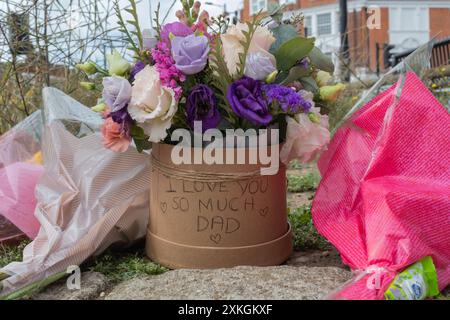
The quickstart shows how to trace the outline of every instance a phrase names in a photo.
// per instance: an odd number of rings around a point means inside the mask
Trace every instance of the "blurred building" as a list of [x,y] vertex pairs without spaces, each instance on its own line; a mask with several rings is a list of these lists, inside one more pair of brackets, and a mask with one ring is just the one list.
[[[446,38],[450,36],[450,0],[423,0],[419,1],[399,0],[348,0],[348,26],[350,50],[351,66],[361,73],[368,72],[374,72],[378,69],[383,70],[388,67],[389,54],[405,51],[419,46],[435,37]],[[289,19],[293,14],[304,13],[304,27],[301,32],[308,36],[313,36],[317,38],[317,46],[336,60],[336,54],[340,47],[339,22],[339,0],[243,0],[242,20],[247,20],[261,10],[266,11],[270,1],[286,4],[284,19]],[[379,28],[368,27],[368,22],[374,22],[372,15],[379,13]]]

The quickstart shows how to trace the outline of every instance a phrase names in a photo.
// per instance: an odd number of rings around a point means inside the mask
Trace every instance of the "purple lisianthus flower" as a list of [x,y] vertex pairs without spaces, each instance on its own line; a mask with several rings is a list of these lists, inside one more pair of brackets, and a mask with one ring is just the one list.
[[254,125],[268,125],[272,122],[273,118],[270,112],[266,101],[264,98],[262,88],[262,82],[253,79],[245,76],[241,79],[236,81],[229,86],[227,94],[227,98],[235,114],[242,118],[247,120]]
[[187,112],[187,118],[188,122],[192,129],[194,128],[194,121],[201,121],[202,123],[203,133],[210,129],[218,128],[217,127],[221,121],[221,117],[217,106],[217,102],[216,98],[212,89],[206,85],[200,84],[194,87],[190,92],[187,98],[186,106]]
[[262,89],[267,99],[268,103],[272,104],[275,102],[279,103],[280,108],[285,112],[295,114],[302,112],[309,112],[312,107],[312,103],[304,98],[301,94],[297,92],[292,88],[276,84],[270,84],[264,85]]
[[193,32],[190,27],[189,28],[186,24],[179,22],[174,22],[172,23],[168,23],[162,26],[160,34],[161,41],[162,41],[169,45],[171,41],[170,36],[171,38],[171,34],[176,37],[185,37],[193,34]]
[[130,83],[127,79],[122,78],[113,76],[114,77],[107,77],[103,79],[103,98],[105,102],[110,109],[111,112],[116,112],[123,109],[127,106],[131,99],[132,91],[132,87]]
[[267,77],[274,72],[277,71],[275,58],[272,55],[258,52],[247,55],[245,70],[245,75],[254,79],[259,80],[266,80]]
[[130,73],[130,81],[131,83],[135,81],[134,80],[137,74],[144,69],[146,65],[145,64],[143,61],[137,61],[135,65],[133,67]]
[[176,63],[175,66],[186,75],[193,75],[203,71],[207,63],[210,50],[209,41],[206,36],[197,36],[193,34],[185,37],[175,37],[172,41],[172,55]]
[[133,125],[134,121],[130,115],[128,111],[128,108],[124,108],[120,110],[115,112],[111,112],[109,115],[112,119],[115,122],[121,125],[122,127],[122,132],[126,134],[128,136],[130,136],[131,132],[130,134],[131,126]]

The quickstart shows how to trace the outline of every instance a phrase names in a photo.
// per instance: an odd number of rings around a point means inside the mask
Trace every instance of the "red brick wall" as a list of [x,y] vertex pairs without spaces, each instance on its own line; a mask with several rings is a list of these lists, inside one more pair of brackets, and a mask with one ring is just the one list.
[[250,0],[244,0],[243,3],[243,8],[241,12],[241,20],[243,21],[247,21],[251,20],[250,11]]
[[353,10],[349,12],[348,17],[348,31],[350,54],[351,67],[368,67],[370,59],[369,56],[370,48],[369,35],[369,31],[366,24],[368,17],[367,11],[364,9],[360,11]]
[[299,7],[303,8],[307,8],[325,5],[338,3],[338,0],[297,0]]
[[436,37],[441,38],[445,38],[450,36],[450,9],[440,8],[430,8],[430,38]]
[[[370,67],[372,71],[376,71],[376,42],[382,47],[384,43],[389,43],[389,8],[381,8],[381,29],[375,29],[369,30],[370,48]],[[383,52],[380,48],[379,55],[379,62],[382,70],[384,69],[383,60]]]

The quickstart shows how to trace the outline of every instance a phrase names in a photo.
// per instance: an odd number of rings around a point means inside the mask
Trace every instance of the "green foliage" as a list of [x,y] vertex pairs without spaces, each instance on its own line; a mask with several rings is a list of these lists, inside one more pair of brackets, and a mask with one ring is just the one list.
[[232,111],[226,98],[228,87],[233,81],[222,53],[222,44],[219,38],[215,40],[214,48],[213,46],[210,56],[210,61],[209,66],[211,70],[211,84],[217,89],[216,96],[218,99],[220,107],[223,110],[227,113],[224,117],[228,122],[232,123],[236,123],[238,120]]
[[144,251],[141,249],[138,251],[133,251],[121,253],[116,253],[108,252],[93,261],[88,268],[92,271],[99,272],[107,276],[111,281],[116,282],[124,281],[141,276],[150,275],[156,275],[164,273],[169,270],[152,262],[146,258]]
[[246,61],[248,53],[254,34],[256,30],[260,24],[260,20],[256,17],[259,15],[255,15],[251,22],[246,22],[248,29],[248,31],[243,30],[242,32],[245,38],[244,40],[239,42],[243,48],[243,52],[239,53],[239,58],[237,78],[240,78],[244,76],[246,64]]
[[284,43],[280,47],[275,54],[279,70],[286,71],[290,70],[294,66],[301,60],[309,55],[314,47],[315,39],[313,38],[296,37],[296,38],[291,39]]
[[155,18],[153,20],[155,24],[155,28],[154,29],[156,32],[158,36],[159,39],[160,37],[161,28],[160,19],[160,14],[161,6],[160,2],[158,2],[157,9],[155,12]]
[[272,46],[269,51],[273,54],[275,54],[282,45],[283,44],[288,41],[294,38],[298,37],[298,33],[296,29],[296,28],[291,25],[281,24],[281,25],[271,30],[273,35],[276,39],[276,41]]
[[268,14],[271,18],[271,19],[279,24],[281,24],[283,19],[283,11],[285,7],[285,5],[281,5],[281,6],[277,3],[273,2],[269,2],[268,5]]
[[320,178],[318,174],[310,173],[306,174],[308,175],[302,176],[292,175],[288,175],[288,191],[293,193],[297,193],[309,191],[313,191],[317,189]]
[[[309,77],[313,71],[309,68],[305,68],[301,66],[294,66],[294,67],[290,69],[288,73],[284,73],[280,74],[280,84],[285,85],[287,85],[293,82],[302,79],[300,78]],[[287,75],[286,76],[283,80],[283,75]]]
[[293,160],[290,164],[291,165],[289,165],[291,169],[295,169],[298,170],[302,168],[302,164],[297,160]]
[[[125,20],[121,12],[120,5],[118,0],[116,0],[115,4],[115,8],[116,14],[118,19],[119,31],[124,34],[125,38],[128,43],[128,49],[133,51],[138,58],[141,54],[141,51],[143,47],[143,38],[139,23],[137,9],[135,0],[128,0],[130,4],[131,8],[124,9],[127,13],[131,14],[132,18],[131,20]],[[130,30],[127,28],[127,23],[133,26],[135,30]],[[138,44],[135,43],[133,36],[136,36],[138,40]]]
[[20,245],[14,246],[8,246],[1,244],[0,245],[0,268],[2,268],[9,264],[13,262],[17,262],[22,261],[23,253],[24,248],[30,243],[28,241],[24,241],[19,244]]
[[319,87],[316,81],[313,77],[309,76],[310,77],[304,77],[300,79],[300,82],[303,86],[305,90],[315,93],[319,90]]
[[321,50],[316,47],[314,47],[310,53],[309,56],[310,59],[315,68],[329,73],[332,74],[334,73],[335,69],[334,63],[333,63],[331,58],[323,53]]
[[135,142],[136,146],[138,152],[141,153],[145,150],[149,150],[152,148],[152,144],[149,140],[149,136],[145,134],[144,129],[136,125],[133,125],[130,130],[131,136]]
[[326,250],[330,249],[330,245],[325,238],[320,235],[314,226],[312,219],[311,210],[311,205],[305,205],[305,206],[291,210],[290,209],[289,215],[289,219],[293,230],[294,240],[294,248],[297,250],[313,249],[316,250]]

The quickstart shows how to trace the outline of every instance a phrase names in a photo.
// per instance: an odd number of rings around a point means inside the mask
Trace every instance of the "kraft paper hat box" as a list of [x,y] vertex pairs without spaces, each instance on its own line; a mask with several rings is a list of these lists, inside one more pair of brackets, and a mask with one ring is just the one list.
[[147,253],[152,260],[171,268],[190,268],[201,269],[231,267],[242,265],[263,266],[278,265],[286,261],[292,252],[292,233],[287,220],[286,195],[287,189],[285,166],[280,165],[277,175],[261,175],[262,164],[228,165],[174,165],[171,156],[174,146],[163,144],[154,144],[152,152],[152,169],[149,229],[147,239]]
[[[157,22],[155,32],[143,34],[139,26],[137,9],[132,3],[124,12],[117,3],[116,11],[129,48],[134,52],[132,63],[115,50],[107,58],[108,64],[106,70],[90,60],[76,66],[91,80],[82,84],[87,90],[96,91],[96,80],[103,77],[100,103],[91,109],[103,115],[102,135],[105,147],[117,152],[125,152],[133,145],[140,152],[152,149],[152,170],[150,220],[147,241],[147,253],[155,261],[172,268],[217,268],[241,265],[267,266],[280,264],[288,258],[292,250],[292,238],[287,219],[285,166],[272,176],[260,173],[263,161],[241,165],[210,165],[206,162],[177,164],[172,162],[170,143],[179,130],[198,133],[256,130],[266,130],[280,124],[286,127],[286,136],[280,158],[284,164],[295,159],[305,162],[313,161],[326,147],[330,139],[328,117],[321,113],[320,106],[334,102],[345,85],[333,81],[334,66],[332,60],[317,47],[314,38],[303,37],[297,33],[298,19],[283,20],[279,14],[281,7],[276,5],[268,16],[224,26],[222,19],[211,19],[199,1],[183,1],[183,8],[176,14],[187,18],[173,23]],[[198,149],[207,150],[209,146],[196,145]]]

